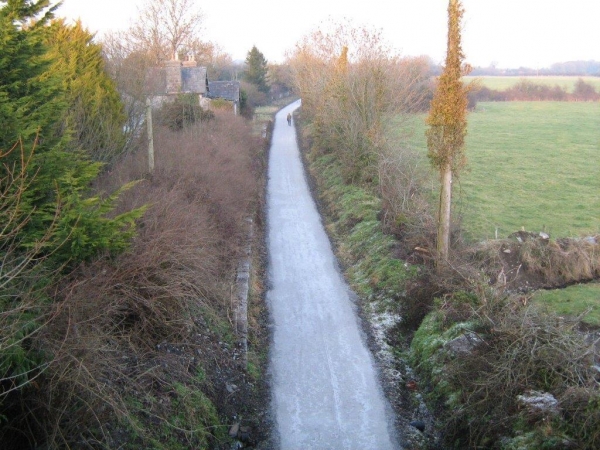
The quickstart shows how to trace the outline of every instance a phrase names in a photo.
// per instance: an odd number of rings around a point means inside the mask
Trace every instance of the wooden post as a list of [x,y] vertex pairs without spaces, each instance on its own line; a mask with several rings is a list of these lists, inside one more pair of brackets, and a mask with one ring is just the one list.
[[154,151],[153,138],[152,115],[152,103],[150,98],[147,98],[146,103],[146,119],[147,123],[148,143],[148,157],[149,173],[152,174],[154,170]]

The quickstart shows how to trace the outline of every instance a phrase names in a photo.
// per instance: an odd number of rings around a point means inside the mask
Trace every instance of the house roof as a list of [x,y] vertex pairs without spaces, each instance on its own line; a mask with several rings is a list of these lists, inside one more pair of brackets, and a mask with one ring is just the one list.
[[182,86],[181,91],[184,93],[190,93],[205,94],[207,90],[207,67],[195,67],[182,67],[181,72]]
[[240,81],[209,81],[209,98],[219,98],[230,101],[235,102],[239,102],[240,98]]

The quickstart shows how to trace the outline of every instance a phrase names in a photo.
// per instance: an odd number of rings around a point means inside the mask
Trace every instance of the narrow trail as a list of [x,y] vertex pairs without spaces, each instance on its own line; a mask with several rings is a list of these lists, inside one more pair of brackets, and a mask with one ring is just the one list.
[[354,449],[367,450],[399,449],[393,428],[393,414],[383,394],[373,360],[361,331],[352,295],[341,274],[305,178],[293,124],[288,126],[286,116],[301,105],[298,101],[279,111],[276,117],[269,162],[268,203],[269,289],[267,297],[273,323],[273,340],[270,358],[272,377],[273,406],[278,443],[282,450]]

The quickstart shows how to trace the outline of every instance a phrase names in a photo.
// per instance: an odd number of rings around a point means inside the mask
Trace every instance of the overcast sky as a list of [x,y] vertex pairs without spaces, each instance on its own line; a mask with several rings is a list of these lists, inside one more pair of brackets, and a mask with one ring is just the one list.
[[[403,54],[409,56],[428,55],[436,62],[443,62],[446,47],[447,17],[447,0],[207,0],[197,0],[205,16],[202,38],[218,44],[235,59],[245,59],[247,53],[254,44],[271,62],[283,62],[285,52],[290,49],[305,35],[330,18],[337,19],[350,18],[354,23],[382,29],[387,40]],[[463,35],[463,47],[468,62],[475,66],[487,66],[492,62],[503,68],[515,68],[521,66],[536,68],[546,67],[553,63],[574,60],[600,60],[600,0],[462,0],[466,11]],[[148,0],[65,0],[57,15],[74,19],[80,17],[85,25],[93,32],[124,29],[136,18],[137,9]]]

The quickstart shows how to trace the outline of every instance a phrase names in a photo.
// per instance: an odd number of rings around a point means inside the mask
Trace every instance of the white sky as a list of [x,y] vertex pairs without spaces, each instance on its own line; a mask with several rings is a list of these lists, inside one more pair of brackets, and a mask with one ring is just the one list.
[[[386,39],[405,56],[428,55],[436,62],[443,62],[446,46],[447,0],[201,0],[197,1],[205,16],[202,38],[216,43],[235,59],[243,60],[252,46],[256,45],[270,62],[283,62],[285,51],[290,49],[305,35],[330,18],[336,19],[349,18],[355,23],[382,29]],[[600,0],[462,0],[466,11],[463,35],[463,46],[467,62],[475,66],[486,66],[493,62],[504,68],[515,68],[521,66],[536,68],[546,67],[553,63],[574,60],[600,60]],[[137,10],[147,0],[65,0],[56,15],[74,19],[79,17],[91,31],[101,33],[107,30],[125,29],[136,18]]]

